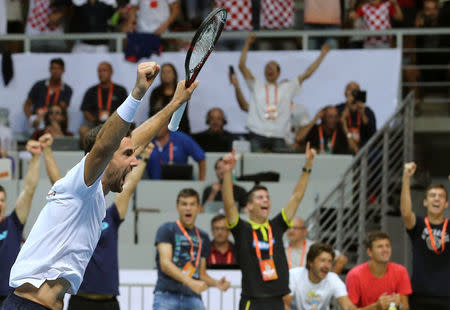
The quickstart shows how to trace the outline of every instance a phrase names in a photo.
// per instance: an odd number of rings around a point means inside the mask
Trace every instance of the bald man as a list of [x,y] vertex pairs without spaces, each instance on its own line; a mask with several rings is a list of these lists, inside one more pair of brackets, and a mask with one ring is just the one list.
[[248,107],[248,115],[247,126],[249,130],[249,136],[252,152],[266,151],[279,152],[287,151],[287,147],[284,139],[289,131],[292,98],[300,93],[303,82],[311,76],[317,69],[329,51],[329,46],[325,44],[320,55],[302,74],[291,80],[284,82],[277,82],[280,75],[280,67],[278,63],[274,61],[270,61],[266,64],[264,72],[265,77],[265,81],[256,79],[246,64],[247,54],[251,44],[256,40],[255,34],[250,34],[243,48],[239,64],[239,68],[244,77],[251,94]]
[[[293,224],[287,231],[287,235],[288,241],[286,245],[285,244],[286,257],[288,261],[289,269],[296,267],[304,267],[306,263],[306,259],[309,249],[316,241],[314,241],[307,239],[307,235],[308,231],[303,218],[299,217],[295,217],[293,220]],[[340,274],[344,268],[348,261],[347,257],[340,253],[339,251],[335,250],[335,256],[333,270],[331,270],[337,274]]]
[[92,128],[105,122],[127,97],[127,90],[122,86],[112,82],[113,69],[111,64],[107,62],[101,62],[98,66],[97,71],[98,73],[99,83],[89,88],[85,93],[81,107],[85,121],[79,130],[81,141],[85,134]]

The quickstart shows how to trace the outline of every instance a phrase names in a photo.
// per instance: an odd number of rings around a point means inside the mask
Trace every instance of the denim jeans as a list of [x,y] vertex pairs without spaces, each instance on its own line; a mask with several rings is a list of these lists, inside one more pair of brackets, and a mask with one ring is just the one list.
[[283,138],[279,138],[267,137],[256,134],[252,132],[249,132],[249,139],[251,146],[251,152],[268,152],[283,153],[288,152],[288,148]]
[[[321,47],[325,42],[329,45],[331,49],[337,49],[338,47],[338,39],[334,37],[335,38],[325,37],[310,37],[308,41],[308,49],[311,50],[316,50],[321,49]],[[325,25],[309,24],[305,24],[304,27],[305,30],[318,30],[316,31],[325,30],[339,30],[340,28],[339,26],[335,25]]]
[[153,310],[206,310],[202,302],[201,298],[193,296],[190,296],[167,292],[156,291],[154,297]]

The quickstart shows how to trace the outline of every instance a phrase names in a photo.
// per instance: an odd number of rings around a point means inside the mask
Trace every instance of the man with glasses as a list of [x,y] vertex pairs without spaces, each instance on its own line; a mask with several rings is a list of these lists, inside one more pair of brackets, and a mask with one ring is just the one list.
[[223,214],[219,214],[214,217],[211,221],[211,226],[213,238],[210,249],[210,253],[208,259],[208,268],[227,269],[238,269],[238,268],[233,251],[233,244],[229,240],[230,231],[226,225],[226,218]]
[[[303,218],[299,217],[296,217],[293,219],[293,223],[292,227],[288,229],[287,233],[288,241],[285,246],[286,256],[288,263],[290,269],[297,267],[304,267],[306,263],[306,258],[310,247],[316,242],[306,238],[308,232]],[[333,272],[337,274],[341,273],[348,261],[347,257],[340,253],[339,251],[335,250]]]

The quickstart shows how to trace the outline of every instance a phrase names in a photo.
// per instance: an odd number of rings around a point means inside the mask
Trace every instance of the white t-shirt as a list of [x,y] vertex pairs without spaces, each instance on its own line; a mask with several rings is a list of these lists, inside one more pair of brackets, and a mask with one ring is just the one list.
[[148,32],[152,33],[163,23],[170,17],[170,5],[176,2],[178,0],[130,0],[130,5],[138,7],[139,9],[137,13],[137,32]]
[[[277,85],[265,83],[255,78],[254,80],[246,80],[246,82],[251,94],[249,104],[247,126],[249,130],[259,135],[267,137],[284,138],[289,130],[292,98],[301,92],[301,86],[298,78],[294,78],[293,80],[282,82]],[[277,117],[274,120],[266,118],[266,111],[268,106],[276,106]],[[276,100],[275,99],[275,94],[278,93]]]
[[308,275],[308,270],[304,267],[299,267],[289,270],[289,286],[297,310],[328,310],[332,298],[339,298],[348,295],[346,289],[344,282],[339,278],[337,274],[330,272],[327,275],[320,283],[315,284],[310,281]]
[[54,280],[58,278],[65,278],[71,285],[70,294],[76,294],[82,281],[85,270],[96,247],[101,233],[102,222],[106,214],[106,205],[101,181],[102,175],[89,188],[84,181],[84,172],[85,156],[78,164],[69,171],[65,177],[57,181],[47,195],[47,203],[41,212],[18,256],[16,261],[11,270],[9,286],[16,288],[28,282],[38,288],[47,280]]

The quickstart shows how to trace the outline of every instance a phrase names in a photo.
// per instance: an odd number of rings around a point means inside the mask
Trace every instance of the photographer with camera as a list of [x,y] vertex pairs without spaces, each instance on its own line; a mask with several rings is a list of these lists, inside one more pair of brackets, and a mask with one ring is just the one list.
[[376,122],[375,115],[372,109],[366,106],[366,91],[361,91],[359,84],[355,82],[350,82],[346,85],[345,92],[346,102],[341,103],[336,106],[339,112],[343,126],[348,138],[353,140],[356,144],[358,148],[357,152],[371,137],[376,131]]

